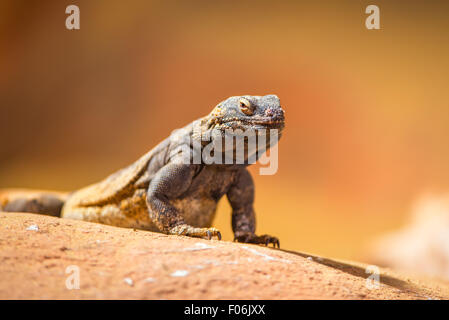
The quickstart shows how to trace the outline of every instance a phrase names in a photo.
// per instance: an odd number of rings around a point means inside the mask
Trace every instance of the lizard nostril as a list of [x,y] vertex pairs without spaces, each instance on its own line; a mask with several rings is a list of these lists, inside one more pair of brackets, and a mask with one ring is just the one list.
[[272,117],[274,114],[274,112],[272,108],[267,108],[265,111],[265,116],[270,117]]

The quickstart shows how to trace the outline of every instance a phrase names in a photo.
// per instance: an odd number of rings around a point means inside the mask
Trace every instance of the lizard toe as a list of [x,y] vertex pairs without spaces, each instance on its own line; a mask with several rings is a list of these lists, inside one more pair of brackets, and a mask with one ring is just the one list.
[[272,244],[274,248],[280,248],[280,242],[278,238],[269,235],[265,235],[257,236],[256,234],[250,233],[241,233],[243,234],[239,234],[234,237],[234,241],[236,241],[246,243],[261,244],[267,246],[269,246],[269,244]]

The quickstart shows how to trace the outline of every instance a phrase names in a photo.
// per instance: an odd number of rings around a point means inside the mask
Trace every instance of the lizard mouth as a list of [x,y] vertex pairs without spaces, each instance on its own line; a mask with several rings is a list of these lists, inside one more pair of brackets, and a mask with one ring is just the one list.
[[227,119],[225,118],[220,121],[220,126],[223,128],[247,130],[249,129],[260,130],[275,129],[282,130],[284,127],[284,119],[274,119],[266,117],[267,118],[251,119],[243,119],[231,118]]

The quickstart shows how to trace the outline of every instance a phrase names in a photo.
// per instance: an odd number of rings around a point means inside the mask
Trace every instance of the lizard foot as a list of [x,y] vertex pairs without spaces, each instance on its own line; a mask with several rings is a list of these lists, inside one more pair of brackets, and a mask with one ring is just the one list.
[[191,237],[206,238],[210,240],[211,238],[216,236],[220,241],[222,237],[221,234],[219,230],[215,228],[198,228],[183,224],[185,225],[179,225],[175,227],[170,230],[170,234],[182,235]]
[[240,232],[235,234],[234,241],[242,242],[244,243],[263,244],[267,246],[271,243],[274,247],[278,246],[276,247],[280,248],[280,243],[278,238],[277,237],[273,237],[269,235],[265,235],[257,236],[256,234],[248,232],[244,232],[240,233]]

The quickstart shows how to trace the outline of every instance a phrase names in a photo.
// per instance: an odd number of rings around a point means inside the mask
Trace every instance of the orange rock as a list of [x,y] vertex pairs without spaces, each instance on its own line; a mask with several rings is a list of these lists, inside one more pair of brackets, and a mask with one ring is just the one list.
[[[115,227],[87,222],[56,218],[42,215],[21,213],[0,213],[0,299],[229,299],[426,299],[449,298],[449,287],[443,283],[425,283],[392,274],[385,270],[381,270],[379,289],[369,289],[365,265],[341,262],[321,257],[252,245],[214,240],[211,241]],[[79,270],[79,289],[68,290],[67,281],[75,274],[73,270]]]

